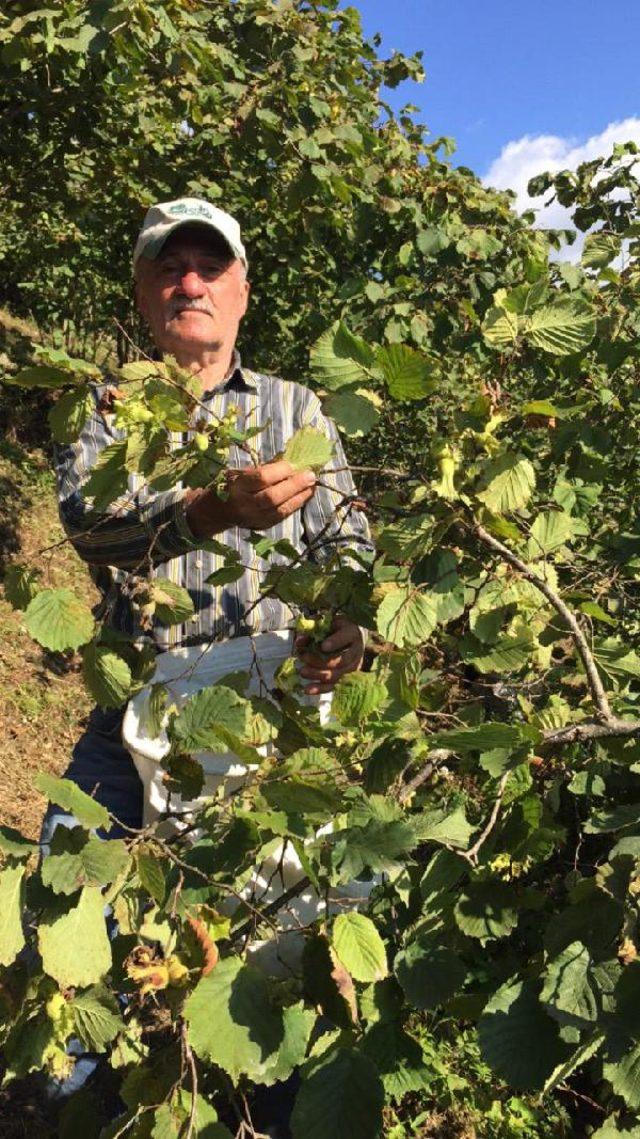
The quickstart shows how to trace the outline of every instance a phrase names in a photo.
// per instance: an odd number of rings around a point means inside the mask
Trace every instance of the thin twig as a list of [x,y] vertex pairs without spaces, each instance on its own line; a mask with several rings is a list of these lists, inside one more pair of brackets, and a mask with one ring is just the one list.
[[560,744],[566,744],[603,739],[640,736],[640,720],[627,721],[612,716],[609,720],[603,723],[595,723],[591,722],[570,724],[562,728],[545,731],[542,736],[543,745]]
[[468,526],[472,533],[485,545],[497,553],[543,594],[564,622],[570,633],[585,670],[592,697],[601,718],[609,722],[614,719],[595,661],[584,634],[575,616],[554,590],[533,570],[504,544],[494,537],[480,524],[475,523]]
[[189,1067],[191,1078],[191,1107],[188,1122],[188,1126],[185,1139],[192,1139],[195,1133],[197,1110],[198,1081],[197,1068],[193,1052],[188,1040],[187,1031],[184,1021],[181,1027],[181,1038],[183,1051]]
[[461,852],[466,859],[474,866],[477,866],[478,860],[478,854],[480,850],[496,825],[498,818],[507,783],[511,772],[507,770],[502,776],[499,783],[498,793],[489,818],[479,837],[471,848],[465,852]]
[[444,762],[454,754],[450,749],[435,749],[429,753],[428,761],[422,769],[410,780],[403,786],[398,796],[398,800],[402,804],[406,803],[420,786],[430,778],[438,764]]
[[[298,896],[312,884],[309,877],[305,875],[296,883],[262,910],[256,910],[261,919],[269,921],[273,928],[277,928],[274,923],[270,921],[271,917],[292,900]],[[246,919],[234,932],[232,938],[234,942],[240,940],[252,931],[251,930],[255,919]]]

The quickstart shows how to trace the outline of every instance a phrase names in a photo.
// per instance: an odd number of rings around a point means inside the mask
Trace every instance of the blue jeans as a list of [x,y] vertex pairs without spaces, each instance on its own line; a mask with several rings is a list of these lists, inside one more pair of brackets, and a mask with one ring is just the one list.
[[[88,794],[92,795],[126,826],[137,828],[142,827],[143,797],[142,785],[130,754],[121,741],[123,710],[105,710],[96,708],[91,712],[86,730],[74,747],[71,764],[63,774]],[[77,824],[73,817],[55,804],[51,804],[44,819],[41,835],[43,853],[47,853],[56,825],[71,827]],[[126,837],[127,831],[115,823],[108,831],[108,838]],[[100,837],[107,837],[107,832],[99,832]]]

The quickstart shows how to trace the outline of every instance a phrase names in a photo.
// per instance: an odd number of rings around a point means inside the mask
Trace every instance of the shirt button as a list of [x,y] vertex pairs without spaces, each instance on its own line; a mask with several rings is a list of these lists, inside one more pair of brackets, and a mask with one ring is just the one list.
[[202,569],[203,563],[203,562],[201,558],[197,558],[196,560],[195,558],[195,568],[199,570]]

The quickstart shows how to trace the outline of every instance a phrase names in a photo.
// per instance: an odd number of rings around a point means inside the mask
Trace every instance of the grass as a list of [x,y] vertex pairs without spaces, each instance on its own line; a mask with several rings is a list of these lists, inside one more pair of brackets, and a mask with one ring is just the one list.
[[[74,654],[53,654],[39,648],[26,633],[22,613],[14,610],[4,598],[0,598],[0,705],[4,712],[0,729],[0,823],[18,828],[30,838],[37,838],[46,802],[33,785],[38,770],[62,775],[70,759],[72,748],[82,729],[90,704],[79,675],[79,657]],[[6,442],[0,446],[0,541],[3,566],[16,561],[39,567],[46,585],[65,586],[97,597],[87,571],[68,542],[57,546],[65,538],[58,518],[53,476],[47,456],[40,451],[29,452]],[[39,553],[49,546],[55,547],[48,554]]]

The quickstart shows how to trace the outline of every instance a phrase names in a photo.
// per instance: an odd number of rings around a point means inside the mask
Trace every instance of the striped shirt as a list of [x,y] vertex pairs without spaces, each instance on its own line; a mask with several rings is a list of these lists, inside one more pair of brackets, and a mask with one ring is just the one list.
[[[270,566],[289,564],[286,554],[257,555],[248,530],[236,527],[214,537],[237,551],[245,571],[236,582],[217,586],[206,583],[207,577],[224,565],[224,556],[204,550],[187,523],[183,487],[156,493],[141,483],[139,476],[130,476],[128,495],[99,513],[83,496],[83,486],[100,452],[123,435],[98,407],[100,391],[95,389],[96,407],[75,443],[55,448],[61,522],[81,558],[88,563],[103,599],[99,615],[114,629],[134,635],[140,632],[127,591],[128,574],[136,567],[151,563],[150,576],[167,578],[187,589],[194,603],[194,615],[183,624],[167,627],[154,621],[152,636],[158,650],[291,627],[294,617],[291,607],[272,595],[260,597],[261,585]],[[246,430],[257,425],[265,427],[250,443],[261,465],[277,456],[297,429],[309,425],[323,430],[334,443],[334,456],[313,496],[301,510],[264,532],[272,540],[286,539],[305,560],[323,563],[336,554],[340,562],[350,563],[350,554],[368,555],[372,550],[366,518],[353,505],[355,489],[334,424],[322,414],[320,402],[310,390],[296,383],[248,371],[235,355],[233,368],[223,384],[202,395],[197,418],[221,418],[232,404],[240,409],[239,422]],[[252,462],[247,452],[232,444],[228,467],[243,468]],[[175,438],[174,445],[181,445],[192,436],[192,432]]]

